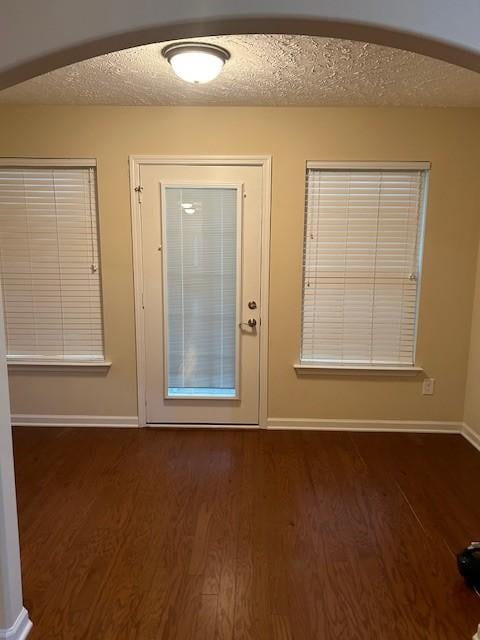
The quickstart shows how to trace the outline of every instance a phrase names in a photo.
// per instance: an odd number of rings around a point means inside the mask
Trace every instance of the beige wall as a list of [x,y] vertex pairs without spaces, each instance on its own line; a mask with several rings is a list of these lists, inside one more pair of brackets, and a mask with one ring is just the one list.
[[[429,420],[457,421],[463,418],[465,388],[479,224],[480,119],[478,110],[428,109],[176,108],[28,107],[0,109],[0,156],[68,156],[97,158],[107,357],[114,363],[106,376],[13,374],[10,379],[13,413],[111,415],[136,415],[136,393],[133,292],[128,167],[128,154],[272,154],[273,162],[269,387],[269,413],[270,417]],[[421,395],[421,378],[297,377],[292,367],[298,356],[300,329],[301,275],[305,160],[431,160],[431,166],[417,360],[437,382],[435,394],[428,398]]]

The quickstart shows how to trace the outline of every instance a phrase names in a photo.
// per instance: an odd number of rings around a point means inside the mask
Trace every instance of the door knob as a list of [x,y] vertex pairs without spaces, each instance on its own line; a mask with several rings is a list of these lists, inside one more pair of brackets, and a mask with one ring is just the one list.
[[241,322],[239,326],[240,326],[240,328],[244,326],[245,327],[249,326],[248,327],[253,329],[257,326],[257,322],[256,319],[248,319],[247,322]]

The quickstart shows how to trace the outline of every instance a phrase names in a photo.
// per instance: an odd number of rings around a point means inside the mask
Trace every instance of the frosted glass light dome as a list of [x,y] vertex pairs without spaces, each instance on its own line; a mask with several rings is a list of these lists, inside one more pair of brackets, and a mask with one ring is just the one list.
[[176,75],[184,81],[195,84],[202,84],[210,82],[218,76],[222,70],[223,66],[230,56],[229,52],[221,47],[205,43],[187,43],[189,42],[169,45],[163,49],[162,54],[168,61],[172,67]]

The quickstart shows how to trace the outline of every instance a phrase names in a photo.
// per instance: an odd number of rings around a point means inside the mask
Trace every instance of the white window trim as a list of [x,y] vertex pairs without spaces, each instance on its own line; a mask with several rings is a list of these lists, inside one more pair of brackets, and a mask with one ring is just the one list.
[[414,161],[378,162],[374,161],[346,162],[341,162],[307,161],[307,169],[356,170],[386,170],[425,171],[431,169],[431,162],[427,161]]
[[[421,366],[416,364],[403,366],[399,365],[386,365],[370,364],[360,365],[352,364],[322,363],[303,361],[299,360],[292,365],[297,375],[354,376],[375,376],[411,377],[425,374],[425,369]],[[431,171],[431,161],[339,161],[307,161],[305,169],[358,170],[404,170]],[[423,248],[426,213],[423,218],[422,248],[420,252],[419,275],[419,285],[416,311],[417,315],[416,334],[418,330],[418,317],[420,297],[421,275],[423,267]],[[301,353],[302,339],[300,335],[299,353]],[[417,337],[415,334],[415,351]],[[427,186],[429,177],[427,172]],[[303,237],[302,242],[306,242]]]
[[39,166],[52,167],[68,167],[91,168],[96,168],[97,164],[96,160],[91,158],[80,159],[78,158],[61,158],[53,157],[49,158],[21,157],[0,157],[0,166],[13,167],[35,167]]
[[[112,365],[112,362],[106,359],[40,359],[30,359],[7,356],[6,360],[7,364],[8,372],[22,371],[23,372],[46,372],[50,371],[59,373],[68,371],[73,372],[89,372],[87,371],[107,372]],[[97,161],[93,158],[70,158],[48,157],[0,157],[0,167],[67,167],[90,168],[97,168]]]
[[52,372],[83,372],[87,373],[94,372],[107,372],[112,365],[112,362],[107,360],[87,360],[83,361],[67,360],[41,360],[37,361],[33,360],[20,360],[7,358],[7,365],[9,373],[18,371],[35,373]]
[[422,366],[391,366],[387,365],[383,366],[374,364],[370,365],[342,365],[300,362],[296,362],[293,366],[297,374],[304,375],[352,375],[375,376],[416,376],[425,372]]

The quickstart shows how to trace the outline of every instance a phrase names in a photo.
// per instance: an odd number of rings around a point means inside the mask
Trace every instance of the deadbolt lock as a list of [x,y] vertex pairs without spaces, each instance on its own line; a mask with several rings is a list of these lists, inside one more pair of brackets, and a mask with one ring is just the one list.
[[255,301],[249,301],[248,304],[248,308],[252,310],[256,309],[257,307],[257,305]]

